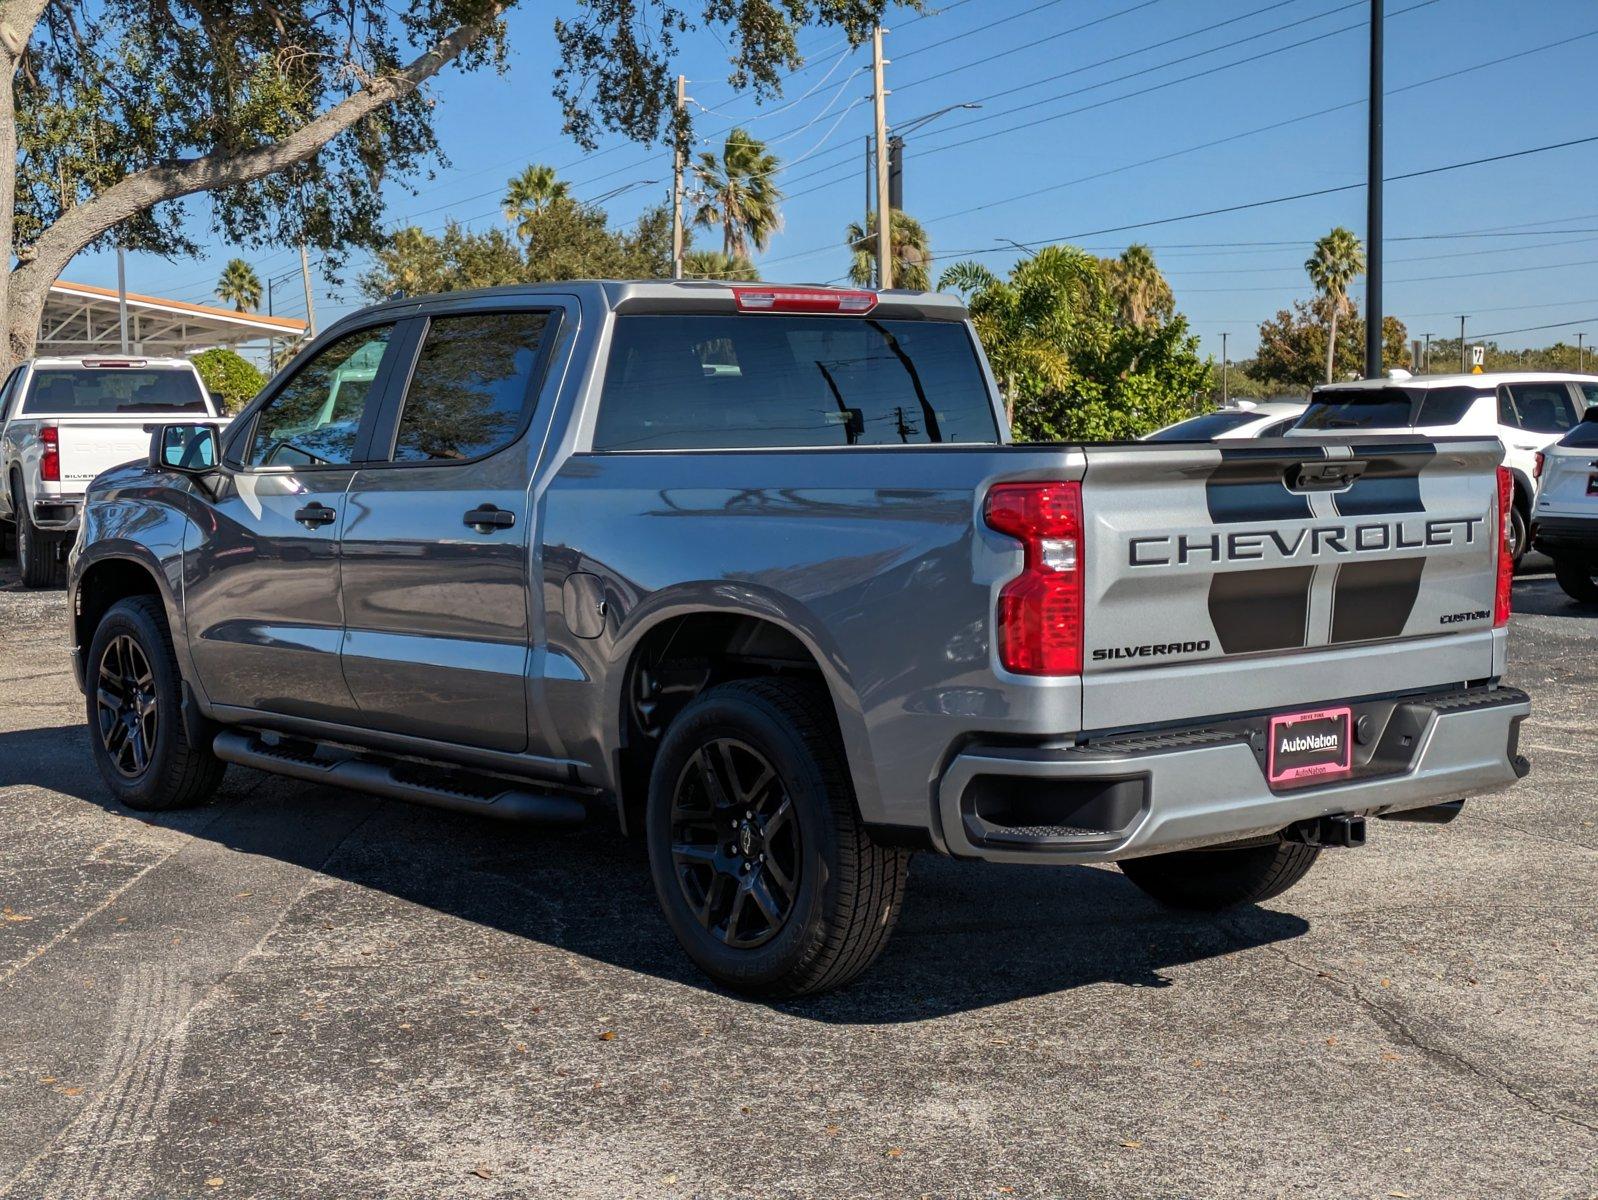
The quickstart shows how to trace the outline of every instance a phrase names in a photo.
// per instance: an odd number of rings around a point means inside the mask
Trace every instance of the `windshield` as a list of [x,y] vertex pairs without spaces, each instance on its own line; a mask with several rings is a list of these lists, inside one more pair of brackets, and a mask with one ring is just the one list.
[[993,445],[1000,437],[975,344],[962,323],[785,315],[636,314],[617,316],[593,441],[595,450],[717,449],[956,443]]
[[1218,435],[1241,427],[1257,419],[1258,415],[1251,410],[1211,412],[1182,421],[1149,435],[1146,441],[1207,441]]
[[172,412],[209,413],[204,396],[194,372],[184,368],[70,367],[35,369],[23,413],[65,416],[86,415],[131,415]]

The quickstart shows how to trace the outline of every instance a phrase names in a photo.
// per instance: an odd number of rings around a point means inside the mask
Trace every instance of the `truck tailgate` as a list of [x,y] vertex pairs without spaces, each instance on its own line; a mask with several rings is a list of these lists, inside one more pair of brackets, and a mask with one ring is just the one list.
[[1496,467],[1503,453],[1496,439],[1367,438],[1340,442],[1272,439],[1241,445],[1155,443],[1086,447],[1083,723],[1087,729],[1109,729],[1267,710],[1483,679],[1496,673],[1493,616],[1498,550]]
[[151,437],[145,426],[155,421],[183,419],[185,415],[164,417],[141,415],[137,417],[88,420],[64,419],[58,423],[61,464],[61,482],[67,492],[82,491],[93,478],[112,467],[128,462],[143,459],[148,455]]

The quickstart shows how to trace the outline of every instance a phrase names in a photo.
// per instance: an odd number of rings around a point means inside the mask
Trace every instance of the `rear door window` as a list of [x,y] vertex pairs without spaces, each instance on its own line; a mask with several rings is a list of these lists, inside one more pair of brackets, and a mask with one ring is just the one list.
[[959,443],[996,444],[1000,436],[975,347],[964,325],[951,322],[783,315],[634,314],[617,316],[593,440],[595,450],[719,449]]
[[25,413],[64,416],[131,416],[155,413],[209,413],[205,396],[194,373],[189,369],[120,367],[36,367],[23,409]]
[[1518,419],[1517,426],[1531,432],[1550,434],[1561,434],[1574,428],[1580,418],[1569,390],[1563,383],[1523,384],[1507,384],[1505,389],[1511,394]]
[[1465,419],[1476,400],[1493,395],[1488,390],[1462,386],[1422,389],[1419,412],[1415,424],[1422,427],[1454,425]]
[[436,317],[429,323],[405,397],[392,457],[399,462],[460,462],[483,457],[513,442],[522,428],[541,351],[551,323],[550,313],[541,311],[511,311]]
[[1373,429],[1405,429],[1412,426],[1418,389],[1407,390],[1395,387],[1331,387],[1317,389],[1312,395],[1309,407],[1295,429],[1326,431]]
[[1255,415],[1248,411],[1224,411],[1203,414],[1178,423],[1149,435],[1148,441],[1206,441],[1247,424],[1256,419]]

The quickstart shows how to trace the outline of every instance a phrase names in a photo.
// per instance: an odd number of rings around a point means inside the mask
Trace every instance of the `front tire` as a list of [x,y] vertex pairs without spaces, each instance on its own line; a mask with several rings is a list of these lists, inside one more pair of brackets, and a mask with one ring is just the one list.
[[1185,851],[1125,860],[1118,864],[1128,879],[1158,902],[1172,908],[1212,912],[1243,904],[1258,903],[1283,893],[1303,878],[1319,856],[1319,847],[1285,841],[1258,846]]
[[1598,604],[1598,572],[1592,562],[1575,560],[1567,558],[1554,559],[1554,572],[1560,587],[1570,598],[1584,604]]
[[652,770],[645,824],[652,876],[666,917],[684,950],[707,975],[727,988],[767,999],[816,994],[842,986],[864,971],[881,953],[896,922],[905,892],[910,852],[873,843],[859,817],[828,699],[822,689],[775,679],[729,683],[709,689],[684,709],[667,731]]
[[138,811],[163,811],[195,806],[209,799],[220,783],[226,766],[212,754],[210,746],[191,743],[183,718],[181,678],[163,608],[156,596],[135,596],[116,603],[105,615],[92,639],[85,669],[89,733],[93,756],[105,784],[119,802]]
[[41,588],[56,585],[62,580],[56,538],[37,528],[26,506],[22,486],[19,480],[12,479],[12,506],[16,537],[19,574],[24,587]]

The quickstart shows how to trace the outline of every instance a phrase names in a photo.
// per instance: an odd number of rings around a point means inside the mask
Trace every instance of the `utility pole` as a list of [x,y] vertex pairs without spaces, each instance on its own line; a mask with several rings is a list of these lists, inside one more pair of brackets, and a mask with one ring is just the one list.
[[314,339],[316,335],[316,321],[314,311],[312,286],[309,274],[309,268],[307,250],[303,241],[299,247],[302,274],[307,312],[307,339]]
[[1461,315],[1459,319],[1460,323],[1460,373],[1465,373],[1467,370],[1467,355],[1465,339],[1466,321],[1466,315]]
[[1577,332],[1576,336],[1578,344],[1578,373],[1585,373],[1584,358],[1584,332]]
[[119,240],[117,247],[118,308],[120,353],[127,355],[130,349],[128,330],[127,296],[125,278],[125,251]]
[[686,76],[678,74],[675,101],[673,191],[673,278],[680,281],[684,276],[683,184],[686,154],[682,129],[683,116],[686,103]]
[[1433,336],[1430,332],[1423,334],[1424,340],[1424,350],[1423,354],[1421,374],[1429,374],[1430,352],[1430,342]]
[[876,175],[878,288],[886,291],[893,287],[893,267],[891,243],[891,214],[887,211],[889,194],[889,153],[887,143],[886,98],[884,71],[887,62],[883,54],[884,27],[879,24],[873,29],[873,61]]
[[1229,333],[1223,331],[1222,335],[1222,388],[1223,394],[1222,398],[1223,406],[1227,405],[1229,401],[1228,354],[1227,350]]
[[1366,350],[1365,376],[1372,379],[1380,378],[1383,372],[1383,283],[1382,270],[1383,248],[1383,44],[1384,0],[1371,0],[1370,31],[1367,221]]
[[[872,237],[873,185],[874,162],[873,157],[873,135],[867,134],[865,138],[865,213],[862,225],[862,238],[868,240]],[[871,255],[870,260],[874,264],[875,256]]]

